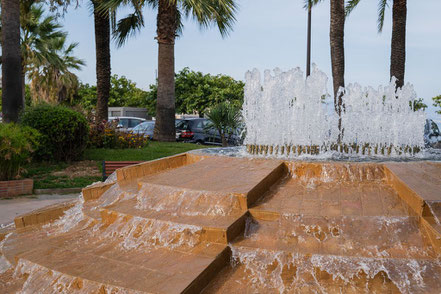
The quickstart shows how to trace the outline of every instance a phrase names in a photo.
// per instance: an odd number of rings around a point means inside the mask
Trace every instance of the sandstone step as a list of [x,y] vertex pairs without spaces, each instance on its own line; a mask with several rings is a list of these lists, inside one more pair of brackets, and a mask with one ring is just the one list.
[[[229,215],[208,216],[203,214],[188,215],[177,213],[173,214],[166,211],[159,211],[143,208],[137,209],[137,203],[136,199],[125,200],[101,209],[101,217],[104,224],[112,225],[119,228],[126,226],[137,228],[139,235],[148,235],[154,227],[154,230],[167,231],[171,234],[176,231],[176,235],[170,238],[182,238],[192,242],[208,241],[226,244],[237,236],[242,233],[245,226],[245,221],[247,213],[237,211]],[[132,230],[129,227],[122,231]]]
[[195,190],[216,192],[241,194],[247,197],[247,203],[252,204],[273,184],[281,178],[285,176],[288,171],[286,165],[281,161],[276,160],[254,159],[219,157],[209,157],[193,163],[140,178],[138,182]]
[[128,244],[122,244],[127,240],[112,239],[105,236],[106,231],[98,226],[94,228],[76,229],[54,235],[47,235],[47,231],[31,229],[24,230],[6,242],[6,246],[2,249],[18,263],[16,271],[29,275],[24,285],[30,289],[41,289],[40,293],[47,293],[42,289],[48,289],[54,285],[69,292],[91,293],[103,289],[109,292],[116,289],[130,293],[137,291],[148,293],[183,293],[187,291],[199,291],[229,260],[229,250],[225,245],[200,242],[183,251],[169,248],[152,246],[147,249],[136,244],[132,247]]
[[415,215],[408,205],[400,198],[393,188],[382,181],[363,183],[346,183],[340,184],[332,182],[307,185],[294,178],[288,178],[287,180],[275,186],[261,198],[251,210],[257,214],[259,211],[263,213],[282,214],[286,213],[296,215],[327,216],[331,217],[338,216],[402,216]]
[[82,293],[89,293],[105,290],[109,292],[118,290],[130,293],[176,293],[182,293],[193,284],[193,289],[203,288],[207,274],[206,269],[212,271],[216,270],[228,260],[226,254],[222,255],[223,251],[219,251],[216,257],[192,254],[185,254],[164,249],[145,252],[132,252],[113,250],[109,246],[106,251],[92,251],[82,252],[81,248],[75,251],[48,245],[43,248],[28,251],[18,256],[19,262],[17,267],[19,272],[29,275],[25,284],[30,289],[40,289],[40,293],[45,293],[45,289],[59,290],[64,290],[70,292],[77,290]]
[[429,239],[420,229],[418,218],[414,217],[367,217],[361,216],[345,217],[298,216],[284,215],[271,220],[259,219],[259,214],[256,218],[248,219],[244,235],[235,240],[234,246],[241,246],[272,251],[283,250],[295,253],[308,254],[324,254],[340,256],[375,258],[410,258],[419,259],[436,258],[437,255]]
[[204,290],[202,294],[247,293],[268,293],[272,294],[283,293],[383,293],[389,294],[410,293],[438,293],[440,289],[439,271],[433,271],[435,263],[419,264],[423,268],[428,266],[432,269],[421,273],[421,278],[425,280],[423,284],[419,279],[413,279],[413,272],[404,273],[400,276],[398,271],[387,273],[388,267],[379,266],[370,272],[368,266],[357,268],[356,264],[337,264],[340,266],[354,269],[346,275],[344,271],[339,271],[335,269],[330,269],[318,264],[316,266],[302,260],[300,266],[296,266],[292,263],[279,263],[274,261],[270,264],[263,263],[247,264],[236,263],[232,266],[224,268],[218,275]]

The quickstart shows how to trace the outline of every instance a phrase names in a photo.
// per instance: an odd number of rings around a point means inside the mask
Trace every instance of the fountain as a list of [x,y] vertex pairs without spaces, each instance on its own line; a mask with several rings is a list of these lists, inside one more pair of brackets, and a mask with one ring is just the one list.
[[280,69],[274,69],[274,75],[266,70],[262,84],[259,71],[255,70],[247,73],[243,114],[247,129],[245,143],[249,153],[291,157],[297,157],[303,153],[316,154],[332,150],[357,155],[412,156],[424,147],[424,137],[425,115],[422,110],[415,111],[410,107],[417,97],[412,85],[407,84],[395,92],[395,80],[385,87],[381,86],[376,89],[369,87],[363,89],[359,84],[351,84],[339,91],[344,102],[341,118],[341,132],[338,127],[339,118],[334,110],[334,103],[326,91],[327,76],[314,66],[311,75],[305,80],[303,72],[298,68],[283,73]]
[[[395,93],[394,84],[376,90],[353,85],[344,90],[345,110],[341,119],[344,136],[339,139],[338,119],[335,115],[326,95],[326,76],[315,68],[306,82],[299,71],[267,73],[262,86],[257,70],[247,74],[246,96],[244,114],[247,126],[246,148],[196,151],[169,157],[119,169],[103,183],[96,183],[84,189],[77,200],[45,208],[15,218],[15,226],[0,228],[0,293],[439,293],[441,288],[441,162],[421,161],[422,137],[415,133],[423,128],[424,114],[411,110],[408,103],[415,95],[410,84]],[[362,158],[364,162],[344,161],[347,157],[338,157],[340,161],[322,160],[329,153]]]

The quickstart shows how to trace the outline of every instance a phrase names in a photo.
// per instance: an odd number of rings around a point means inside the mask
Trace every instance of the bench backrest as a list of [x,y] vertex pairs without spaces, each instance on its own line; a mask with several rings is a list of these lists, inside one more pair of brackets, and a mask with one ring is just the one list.
[[109,176],[117,169],[132,165],[137,164],[144,162],[145,161],[103,161],[102,163],[103,177],[103,181]]

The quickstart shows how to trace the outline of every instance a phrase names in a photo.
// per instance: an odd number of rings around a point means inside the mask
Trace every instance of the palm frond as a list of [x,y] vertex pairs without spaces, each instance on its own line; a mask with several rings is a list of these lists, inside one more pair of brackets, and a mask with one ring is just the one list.
[[304,0],[304,4],[303,8],[307,10],[308,9],[311,7],[311,8],[323,1],[324,0]]
[[119,20],[113,33],[113,37],[116,42],[118,47],[123,46],[126,41],[127,41],[129,37],[136,35],[141,29],[144,25],[144,21],[143,16],[141,11],[135,10],[136,11]]
[[347,17],[359,3],[360,1],[360,0],[349,0],[347,3],[345,9],[345,13]]
[[385,11],[388,6],[388,0],[380,0],[378,6],[378,17],[377,24],[378,32],[381,33],[383,29],[384,24],[385,12]]
[[236,20],[235,15],[237,11],[237,6],[236,1],[232,0],[181,0],[179,6],[184,16],[193,18],[202,28],[207,28],[216,25],[223,37],[227,36],[231,31]]

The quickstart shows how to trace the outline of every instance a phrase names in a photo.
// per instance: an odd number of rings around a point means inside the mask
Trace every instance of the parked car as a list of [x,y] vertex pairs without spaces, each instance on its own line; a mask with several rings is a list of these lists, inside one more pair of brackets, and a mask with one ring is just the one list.
[[[202,118],[191,118],[187,119],[183,119],[177,124],[176,129],[176,137],[177,141],[189,142],[190,143],[202,144],[221,145],[222,143],[218,130],[213,128],[209,127],[209,120]],[[237,135],[233,134],[230,140],[229,145],[235,145],[239,144],[240,140]]]
[[155,121],[146,121],[141,123],[132,129],[132,132],[136,134],[142,134],[149,137],[149,139],[152,139],[155,125]]
[[118,121],[118,128],[124,131],[129,131],[141,123],[146,121],[145,119],[136,117],[109,117],[109,122],[116,121]]
[[431,119],[426,119],[426,122],[424,134],[424,138],[426,147],[428,147],[439,148],[441,140],[441,133],[439,129],[437,124]]

